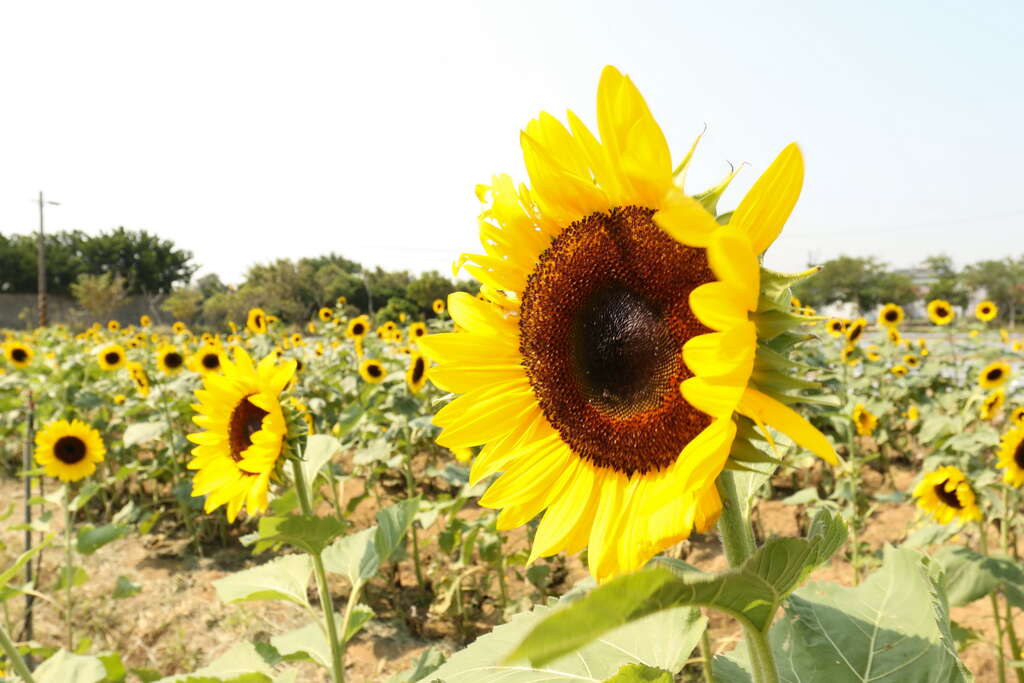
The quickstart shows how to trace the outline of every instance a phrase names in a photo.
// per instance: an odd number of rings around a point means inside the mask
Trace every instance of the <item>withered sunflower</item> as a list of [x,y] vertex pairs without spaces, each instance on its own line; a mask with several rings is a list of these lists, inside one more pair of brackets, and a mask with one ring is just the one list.
[[[787,146],[722,226],[715,220],[714,207],[728,180],[696,200],[679,187],[689,157],[674,171],[663,134],[633,82],[608,66],[598,86],[598,140],[572,112],[568,128],[544,112],[520,136],[531,188],[518,187],[504,174],[477,192],[488,202],[479,225],[484,254],[463,255],[458,262],[482,282],[483,300],[461,291],[448,296],[448,312],[461,331],[423,337],[418,346],[438,365],[429,369],[432,383],[460,396],[439,411],[433,421],[443,429],[437,441],[451,450],[483,445],[470,470],[472,482],[503,471],[479,502],[500,509],[498,528],[516,528],[542,512],[530,559],[588,547],[589,568],[599,581],[638,568],[659,551],[700,530],[711,528],[722,508],[714,482],[727,463],[764,455],[748,442],[757,425],[771,424],[791,435],[795,441],[834,463],[837,457],[827,439],[785,403],[801,400],[783,392],[813,386],[795,378],[795,366],[778,353],[761,352],[760,341],[780,340],[807,321],[790,311],[790,279],[761,269],[758,256],[774,241],[797,200],[803,179],[803,159],[796,145]],[[759,329],[754,312],[785,322],[783,329]]]
[[957,519],[963,522],[979,520],[982,515],[976,503],[975,495],[965,475],[955,466],[945,466],[924,476],[914,489],[913,494],[918,507],[928,514],[939,523],[947,524]]
[[419,353],[412,353],[410,359],[405,375],[407,385],[411,393],[418,393],[423,387],[427,378],[427,363],[425,358]]
[[937,299],[928,303],[927,310],[929,317],[933,324],[942,326],[948,324],[954,320],[955,313],[948,301]]
[[264,310],[260,308],[251,308],[248,313],[246,325],[250,332],[254,334],[263,334],[267,332],[268,321],[267,316]]
[[77,481],[92,474],[96,469],[96,463],[103,461],[105,453],[105,448],[99,432],[82,421],[76,419],[71,421],[59,420],[47,424],[35,437],[36,448],[34,454],[36,462],[45,469],[46,474],[67,482]]
[[185,365],[185,357],[181,351],[175,346],[171,345],[163,345],[157,352],[157,364],[160,370],[166,375],[171,376],[179,372]]
[[1003,481],[1017,489],[1024,483],[1024,426],[1018,426],[1008,431],[1002,438],[998,454],[999,458],[997,466],[1004,470]]
[[97,357],[101,368],[109,371],[118,369],[124,366],[126,362],[126,357],[124,348],[118,344],[109,344],[99,350]]
[[1009,378],[1011,374],[1011,370],[1010,365],[1004,362],[997,361],[991,363],[982,369],[979,373],[978,380],[981,387],[987,389],[994,389],[1004,384]]
[[998,314],[998,306],[992,301],[985,300],[977,304],[975,310],[975,314],[978,319],[984,322],[992,321]]
[[897,326],[904,320],[904,312],[901,306],[893,303],[889,303],[882,307],[878,315],[878,320],[879,324],[889,327]]
[[277,363],[274,355],[270,354],[255,365],[244,349],[236,348],[233,360],[224,358],[223,374],[209,373],[203,377],[203,388],[195,391],[199,401],[193,421],[205,431],[189,434],[188,439],[197,445],[192,451],[193,457],[187,468],[197,471],[193,480],[193,497],[207,496],[204,508],[207,513],[226,504],[228,521],[234,521],[243,505],[249,515],[266,510],[269,483],[285,447],[288,431],[279,396],[295,374],[295,363],[288,360]]
[[361,362],[358,370],[360,375],[366,382],[375,384],[382,382],[386,374],[383,366],[378,360],[372,359],[366,359]]
[[31,364],[34,353],[32,348],[27,344],[17,341],[9,341],[4,344],[4,354],[8,362],[18,368],[25,368]]

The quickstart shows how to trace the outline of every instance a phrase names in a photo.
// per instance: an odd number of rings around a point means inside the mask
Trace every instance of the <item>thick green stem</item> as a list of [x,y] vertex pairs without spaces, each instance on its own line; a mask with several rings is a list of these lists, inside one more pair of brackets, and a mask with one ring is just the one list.
[[[996,631],[998,647],[997,650],[997,667],[999,683],[1005,683],[1005,659],[1006,661],[1002,619],[998,602],[997,594],[994,592],[989,594],[990,602],[992,606],[994,622]],[[979,524],[979,547],[981,554],[988,556],[987,531],[987,523],[982,520]]]
[[[410,531],[413,549],[413,557],[415,573],[419,589],[423,591],[424,583],[420,559],[418,535],[415,520],[410,526]],[[416,497],[415,479],[412,470],[411,458],[405,458],[405,462],[403,472],[406,482],[407,490],[407,494],[410,499]]]
[[36,683],[24,660],[19,653],[4,627],[0,625],[0,645],[11,665],[25,683]]
[[700,641],[700,648],[702,659],[702,666],[704,683],[714,683],[712,668],[713,651],[711,645],[709,633],[709,628],[705,628]]
[[[723,470],[716,482],[723,505],[723,510],[718,523],[725,554],[730,566],[734,568],[741,566],[756,550],[754,539],[749,523],[744,514],[745,501],[740,500],[736,487],[733,472],[729,470]],[[779,683],[778,674],[766,632],[760,631],[748,623],[744,623],[745,639],[747,643],[753,675],[753,683]]]
[[[314,572],[318,589],[332,660],[332,683],[343,683],[345,679],[344,674],[344,643],[339,639],[331,595],[327,582],[326,573],[320,553],[310,553],[313,562]],[[301,461],[294,459],[293,468],[297,493],[303,513],[308,516],[314,516],[312,505],[308,494],[307,487]],[[350,610],[346,608],[346,622]],[[357,590],[353,586],[353,593]]]
[[66,607],[66,648],[69,652],[73,652],[73,633],[72,620],[73,610],[72,591],[74,582],[73,577],[73,571],[72,524],[72,516],[70,506],[70,483],[66,483],[64,497],[65,527],[65,579],[66,585],[65,589]]

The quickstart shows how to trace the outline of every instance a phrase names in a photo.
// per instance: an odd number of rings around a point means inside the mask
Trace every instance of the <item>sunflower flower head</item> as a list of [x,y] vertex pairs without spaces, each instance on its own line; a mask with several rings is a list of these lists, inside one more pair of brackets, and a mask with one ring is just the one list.
[[1010,416],[1010,421],[1015,425],[1020,427],[1024,427],[1024,406],[1018,406],[1011,411]]
[[855,320],[849,324],[845,332],[847,343],[851,345],[857,344],[863,335],[867,325],[866,319],[862,317]]
[[998,361],[989,364],[980,371],[978,377],[978,381],[980,386],[985,389],[994,389],[999,387],[1006,383],[1010,377],[1011,373],[1010,365],[1004,362]]
[[904,320],[904,312],[901,306],[890,302],[882,307],[878,314],[878,323],[887,327],[896,327]]
[[980,415],[983,420],[992,420],[999,416],[1005,403],[1005,391],[1002,389],[997,389],[983,399],[980,408]]
[[975,309],[975,314],[978,320],[985,322],[988,322],[994,319],[998,314],[998,307],[994,302],[987,300],[978,303]]
[[188,468],[196,471],[193,481],[193,497],[207,496],[204,508],[207,513],[226,505],[228,520],[233,522],[243,508],[252,516],[266,509],[269,483],[287,450],[289,423],[282,408],[280,396],[295,374],[295,362],[290,360],[278,361],[272,353],[255,365],[245,349],[235,348],[233,360],[223,359],[223,374],[209,373],[203,377],[203,388],[195,390],[198,402],[193,420],[203,431],[187,435],[195,445]]
[[100,349],[97,354],[97,359],[101,368],[108,371],[116,370],[124,367],[126,360],[126,356],[124,348],[119,344],[108,344]]
[[933,324],[941,326],[947,325],[952,322],[955,317],[955,313],[952,307],[948,301],[940,299],[936,299],[929,302],[927,306],[927,310],[929,318]]
[[869,411],[863,404],[859,403],[855,406],[853,413],[853,419],[858,435],[871,435],[877,427],[878,420],[876,416]]
[[571,111],[566,125],[544,112],[520,135],[530,187],[500,175],[477,191],[485,205],[479,225],[483,254],[464,255],[456,262],[482,282],[480,298],[459,291],[448,297],[448,310],[459,331],[423,337],[418,346],[434,363],[429,379],[442,390],[460,395],[435,414],[439,443],[451,450],[482,446],[471,467],[472,483],[503,471],[479,502],[500,510],[498,528],[514,528],[543,513],[529,559],[588,548],[590,572],[600,581],[638,568],[657,552],[715,523],[722,507],[714,481],[725,467],[768,457],[753,442],[764,443],[766,424],[786,432],[800,445],[835,463],[837,459],[829,441],[788,405],[804,399],[795,393],[818,386],[801,378],[803,368],[781,353],[802,337],[797,330],[808,321],[792,310],[790,285],[815,271],[789,277],[762,269],[759,258],[779,234],[797,200],[803,180],[803,159],[795,144],[784,149],[727,219],[716,219],[718,199],[732,178],[693,198],[682,187],[690,155],[675,167],[662,132],[632,80],[607,66],[598,85],[597,136]]
[[32,347],[27,344],[13,340],[9,340],[3,344],[3,350],[4,356],[8,362],[17,368],[26,368],[31,364],[34,353]]
[[145,397],[149,395],[150,389],[150,384],[148,376],[143,366],[139,363],[134,361],[126,363],[126,369],[130,378],[135,386],[140,396]]
[[1018,489],[1024,482],[1024,426],[1018,425],[1004,434],[1001,440],[998,456],[997,467],[1004,469],[1003,481]]
[[826,331],[832,336],[837,338],[843,336],[846,330],[846,323],[840,319],[832,318],[826,324]]
[[105,448],[99,432],[82,421],[76,419],[71,421],[60,420],[49,423],[37,433],[35,439],[36,449],[34,455],[36,462],[43,467],[47,475],[55,477],[66,482],[78,481],[92,474],[96,469],[96,464],[104,460]]
[[168,376],[172,376],[178,373],[186,366],[185,360],[185,356],[175,345],[165,345],[157,350],[157,364],[162,373]]
[[251,308],[248,313],[246,325],[249,331],[254,334],[266,334],[268,327],[268,317],[264,310],[260,308]]
[[916,404],[911,403],[908,407],[904,414],[904,416],[908,421],[912,422],[916,422],[919,418],[919,410]]
[[956,520],[963,522],[975,521],[981,519],[981,513],[976,503],[975,494],[964,474],[955,466],[944,466],[924,476],[914,489],[913,493],[917,506],[941,524],[948,524]]

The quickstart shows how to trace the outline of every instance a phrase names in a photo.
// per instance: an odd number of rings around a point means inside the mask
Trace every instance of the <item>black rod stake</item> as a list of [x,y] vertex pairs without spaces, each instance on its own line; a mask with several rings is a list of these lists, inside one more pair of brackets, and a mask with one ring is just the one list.
[[[34,439],[34,401],[31,390],[28,395],[28,411],[23,458],[24,493],[25,547],[26,552],[32,549],[32,533],[31,529],[32,517],[32,511],[30,501],[32,497],[32,477],[27,474],[33,467],[33,460],[32,455]],[[25,594],[24,641],[31,641],[33,637],[33,614],[34,596],[30,594]],[[25,563],[26,583],[30,585],[33,579],[32,562]],[[26,664],[32,669],[31,655],[26,658]]]

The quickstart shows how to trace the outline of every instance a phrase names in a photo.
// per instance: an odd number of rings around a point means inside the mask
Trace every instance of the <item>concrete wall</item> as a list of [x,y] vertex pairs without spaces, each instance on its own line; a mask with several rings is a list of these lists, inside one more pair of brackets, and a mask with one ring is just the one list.
[[[34,329],[38,319],[36,294],[0,294],[0,328],[19,329]],[[109,319],[118,320],[122,325],[137,324],[141,315],[148,314],[156,324],[172,324],[171,315],[159,309],[164,297],[160,296],[151,297],[133,296],[127,298],[124,304],[112,313]],[[52,324],[63,323],[76,328],[86,327],[94,321],[87,312],[80,308],[72,298],[60,296],[47,296],[48,321]],[[98,321],[105,325],[108,319]]]

